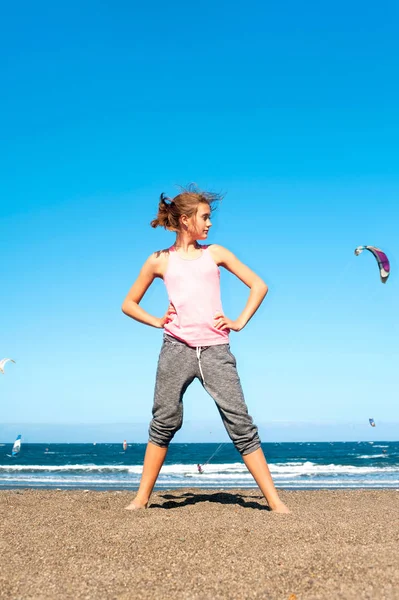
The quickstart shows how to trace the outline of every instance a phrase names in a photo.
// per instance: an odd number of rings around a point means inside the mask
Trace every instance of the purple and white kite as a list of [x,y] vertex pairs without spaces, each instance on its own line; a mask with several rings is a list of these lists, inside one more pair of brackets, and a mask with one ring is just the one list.
[[372,253],[377,260],[380,272],[380,276],[382,283],[386,283],[390,274],[390,264],[388,258],[384,252],[380,249],[373,246],[358,246],[354,252],[357,257],[360,254],[366,249]]

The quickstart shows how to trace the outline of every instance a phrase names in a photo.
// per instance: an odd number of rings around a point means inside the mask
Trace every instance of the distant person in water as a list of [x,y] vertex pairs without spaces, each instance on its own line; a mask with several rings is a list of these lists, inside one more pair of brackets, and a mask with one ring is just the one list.
[[[133,510],[146,507],[167,453],[169,444],[177,431],[181,428],[183,419],[183,394],[196,377],[216,403],[228,434],[273,511],[284,513],[290,512],[279,497],[262,450],[257,428],[248,412],[236,366],[236,360],[229,347],[229,332],[240,332],[253,316],[267,294],[268,288],[259,276],[222,245],[206,244],[212,223],[210,219],[213,206],[220,197],[191,186],[172,199],[161,195],[156,218],[150,223],[153,228],[160,226],[176,234],[175,243],[169,248],[155,252],[147,259],[123,303],[122,310],[128,316],[144,324],[164,330],[163,342],[158,362],[152,420],[149,429],[149,437],[138,494],[126,509]],[[251,290],[246,305],[237,319],[233,320],[224,315],[221,302],[219,267],[225,267]],[[155,317],[144,310],[139,304],[156,278],[163,279],[168,292],[169,306],[163,317]],[[254,240],[253,254],[258,254],[264,240],[260,240],[257,248]],[[238,223],[241,216],[239,210],[236,217]],[[242,209],[248,211],[246,204]]]
[[204,472],[202,468],[201,464],[197,464],[197,468],[199,473],[202,474]]

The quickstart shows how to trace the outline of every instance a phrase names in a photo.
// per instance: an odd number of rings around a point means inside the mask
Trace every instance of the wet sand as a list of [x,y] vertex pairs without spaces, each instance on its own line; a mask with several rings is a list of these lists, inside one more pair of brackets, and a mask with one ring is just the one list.
[[126,492],[45,491],[25,490],[0,492],[1,525],[0,530],[0,598],[15,599],[183,599],[287,599],[399,599],[399,491],[312,491],[282,492],[281,496],[293,512],[289,515],[275,514],[267,510],[265,503],[257,490],[214,490],[184,489],[171,492],[155,492],[149,510],[131,512],[123,509],[134,496]]

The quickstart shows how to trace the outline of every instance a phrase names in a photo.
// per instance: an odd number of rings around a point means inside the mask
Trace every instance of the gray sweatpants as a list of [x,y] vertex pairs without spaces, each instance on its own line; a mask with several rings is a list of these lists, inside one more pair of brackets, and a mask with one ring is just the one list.
[[249,416],[236,366],[236,361],[227,344],[196,348],[191,347],[164,333],[164,339],[159,358],[156,379],[152,421],[149,428],[149,439],[154,444],[163,447],[167,447],[175,434],[182,427],[183,417],[183,394],[195,378],[199,379],[205,389],[214,399],[228,434],[238,451],[243,455],[251,453],[261,447],[257,428]]

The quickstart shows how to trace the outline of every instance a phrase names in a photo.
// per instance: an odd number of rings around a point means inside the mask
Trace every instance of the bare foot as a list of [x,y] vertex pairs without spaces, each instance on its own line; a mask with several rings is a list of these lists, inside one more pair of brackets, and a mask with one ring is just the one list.
[[148,507],[148,502],[146,503],[142,503],[135,499],[126,507],[125,506],[125,510],[132,510],[132,511],[136,510],[147,509]]
[[283,502],[279,502],[279,503],[275,505],[270,507],[272,511],[278,513],[291,514],[291,512],[288,508]]

